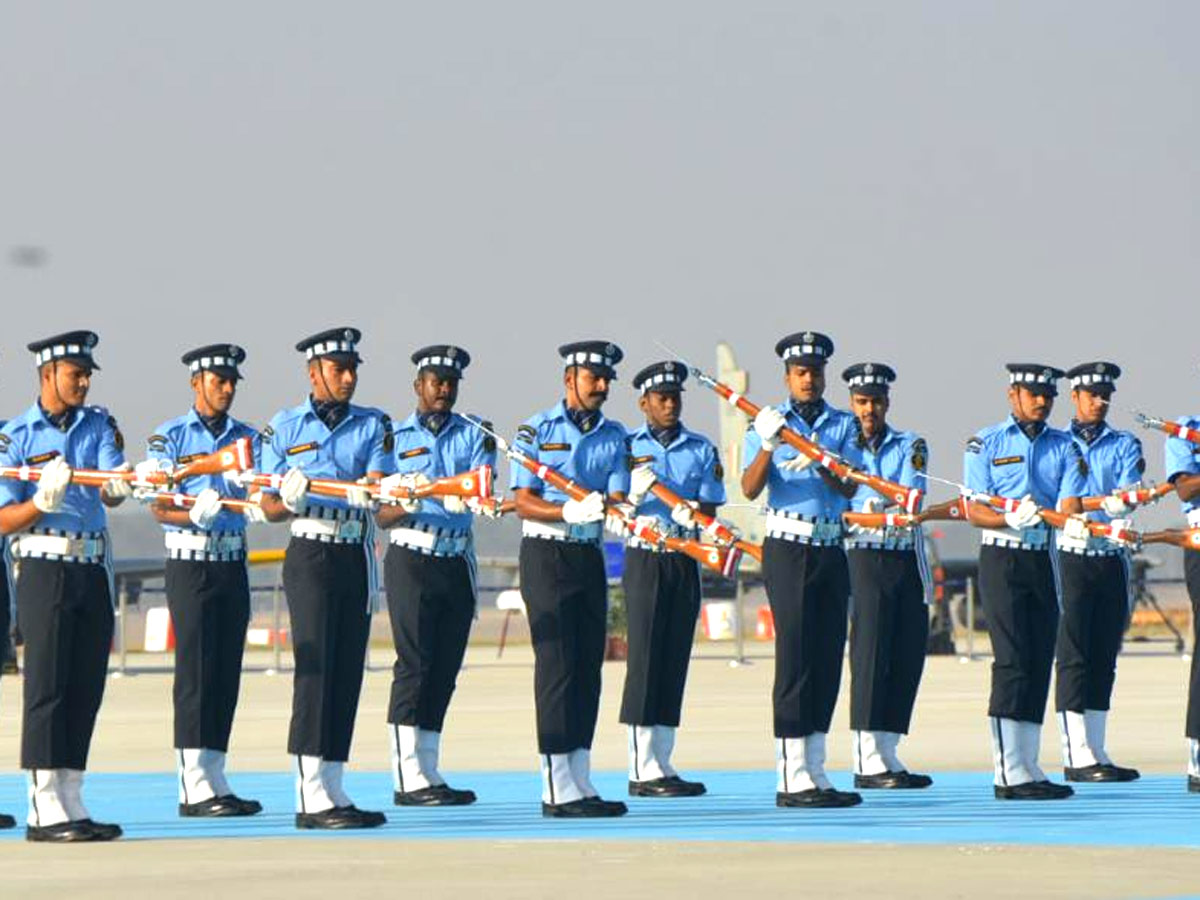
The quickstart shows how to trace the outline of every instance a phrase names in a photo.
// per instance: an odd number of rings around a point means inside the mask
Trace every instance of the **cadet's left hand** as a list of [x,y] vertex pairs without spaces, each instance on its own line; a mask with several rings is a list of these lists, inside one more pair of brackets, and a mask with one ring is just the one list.
[[[105,482],[102,488],[102,492],[110,499],[119,500],[124,500],[134,495],[134,489],[132,483],[123,479],[117,478],[112,478]],[[128,463],[124,463],[114,471],[132,471],[132,466]]]
[[886,505],[887,505],[882,497],[874,496],[869,496],[863,501],[862,512],[872,514],[882,512]]
[[880,539],[884,538],[885,532],[883,528],[878,528],[851,523],[847,527],[847,532],[852,535],[860,536],[869,538]]
[[448,495],[441,498],[443,506],[447,513],[456,514],[467,512],[467,504],[463,497]]
[[[1111,541],[1124,546],[1136,548],[1140,546],[1140,540],[1132,528],[1132,518],[1115,518],[1108,523],[1109,532],[1108,536]],[[1124,531],[1126,537],[1121,536]]]
[[1088,527],[1087,521],[1083,516],[1077,515],[1070,515],[1064,525],[1063,532],[1066,537],[1073,540],[1082,541],[1086,541],[1090,536],[1090,531]]
[[641,465],[632,470],[630,480],[630,490],[628,495],[630,503],[637,507],[651,489],[656,480],[656,476],[650,465]]
[[815,460],[800,452],[796,457],[782,462],[777,463],[779,469],[783,471],[792,472],[802,472],[813,464]]
[[694,527],[695,523],[694,511],[688,503],[684,502],[678,504],[672,508],[670,515],[672,521],[676,524],[683,528],[689,528]]
[[253,504],[244,508],[244,515],[248,523],[255,524],[260,524],[268,522],[266,516],[260,505],[263,496],[261,491],[258,491],[246,498]]
[[466,500],[467,509],[472,513],[476,515],[480,515],[486,518],[493,519],[500,518],[502,514],[498,503],[493,500],[483,500],[477,497],[473,497]]
[[364,477],[357,481],[353,487],[347,488],[345,498],[348,506],[353,509],[368,509],[372,507],[374,501],[367,487],[368,483],[367,479]]
[[222,508],[220,495],[215,489],[209,488],[200,492],[196,497],[194,504],[188,512],[189,519],[197,528],[208,529],[219,514]]
[[628,503],[614,504],[613,510],[607,513],[605,519],[605,528],[611,533],[619,537],[627,536],[628,530],[625,519],[634,517],[634,507]]
[[1105,497],[1101,500],[1101,507],[1104,512],[1115,519],[1127,515],[1131,510],[1130,505],[1119,495],[1113,494]]

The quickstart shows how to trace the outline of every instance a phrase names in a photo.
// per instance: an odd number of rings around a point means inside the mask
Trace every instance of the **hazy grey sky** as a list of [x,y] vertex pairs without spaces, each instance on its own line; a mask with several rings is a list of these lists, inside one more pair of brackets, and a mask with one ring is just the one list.
[[[0,293],[9,317],[0,348],[0,413],[21,410],[33,397],[27,339],[67,327],[93,327],[102,334],[94,399],[113,407],[133,443],[189,402],[180,351],[201,341],[234,340],[250,349],[239,413],[257,422],[304,395],[296,338],[326,325],[356,324],[366,331],[360,400],[407,414],[411,349],[433,340],[463,343],[476,358],[462,389],[462,407],[492,416],[505,431],[558,397],[557,343],[592,336],[616,339],[630,355],[609,412],[633,421],[628,375],[659,356],[657,336],[710,367],[714,342],[728,339],[751,372],[754,399],[776,399],[780,376],[770,349],[781,334],[810,327],[832,334],[838,346],[833,368],[871,357],[899,369],[893,421],[929,436],[934,470],[957,478],[964,437],[1005,414],[1003,362],[1016,357],[1064,365],[1106,356],[1125,366],[1116,421],[1133,405],[1172,415],[1200,409],[1195,303],[1200,295],[1200,4],[1185,2],[612,2],[600,3],[48,2],[1,0],[0,18],[0,247],[44,245],[50,257],[40,269],[0,264]],[[714,398],[693,390],[687,417],[695,427],[715,427]],[[1161,475],[1160,439],[1147,434],[1152,474]]]

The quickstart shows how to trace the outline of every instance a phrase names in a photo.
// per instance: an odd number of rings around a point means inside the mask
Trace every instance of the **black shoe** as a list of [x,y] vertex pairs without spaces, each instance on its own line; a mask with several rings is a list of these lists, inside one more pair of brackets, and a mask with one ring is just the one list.
[[394,804],[400,806],[454,806],[469,805],[475,803],[477,798],[475,793],[470,790],[457,790],[443,784],[406,792],[394,791]]
[[623,816],[627,811],[625,804],[618,801],[604,801],[597,797],[589,797],[565,803],[557,804],[542,803],[542,816],[550,818],[605,818]]
[[81,842],[100,842],[113,840],[121,835],[120,826],[100,826],[90,820],[77,820],[46,826],[26,826],[26,840],[32,842],[68,843]]
[[11,815],[0,813],[0,830],[15,828],[16,823],[16,819]]
[[853,792],[843,792],[832,788],[826,789],[813,788],[808,790],[797,792],[776,792],[776,806],[783,808],[799,807],[818,808],[843,808],[859,805],[862,801],[861,795]]
[[354,805],[343,807],[335,807],[316,813],[296,813],[295,824],[298,829],[324,829],[333,830],[373,828],[384,824],[387,818],[380,812],[358,810]]
[[180,817],[236,817],[253,815],[262,811],[262,806],[258,801],[250,800],[244,800],[233,795],[224,795],[196,803],[188,804],[180,803],[178,809]]
[[994,795],[996,799],[1011,800],[1049,800],[1066,799],[1074,794],[1073,789],[1068,786],[1055,784],[1049,781],[1040,781],[1011,786],[994,786]]
[[904,771],[889,772],[870,775],[855,774],[854,779],[854,785],[856,789],[923,789],[931,786],[933,782],[931,776]]
[[1195,793],[1200,793],[1200,777],[1189,775],[1188,778],[1188,792]]
[[676,775],[641,782],[629,781],[628,790],[630,796],[639,797],[684,797],[699,796],[706,793],[706,787],[703,783],[687,781]]
[[1068,766],[1064,770],[1065,780],[1069,782],[1084,783],[1127,782],[1136,780],[1140,778],[1140,773],[1135,769],[1117,766],[1113,764],[1097,764],[1092,766],[1073,768]]

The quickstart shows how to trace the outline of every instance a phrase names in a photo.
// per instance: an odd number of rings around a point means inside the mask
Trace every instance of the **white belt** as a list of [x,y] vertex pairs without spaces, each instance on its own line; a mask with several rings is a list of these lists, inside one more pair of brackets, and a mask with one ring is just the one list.
[[235,553],[245,550],[245,536],[237,533],[227,534],[207,534],[185,531],[166,531],[165,536],[165,545],[167,549],[197,553]]
[[361,541],[364,534],[364,524],[362,520],[356,519],[345,520],[306,518],[294,518],[290,524],[291,536],[325,542],[345,543]]
[[551,523],[525,519],[522,523],[522,533],[524,537],[580,543],[595,543],[599,541],[603,532],[603,522],[593,522],[581,524]]
[[[901,533],[891,533],[886,531],[881,535],[876,536],[864,535],[856,535],[846,538],[845,545],[846,550],[858,550],[863,549],[909,551],[915,549],[915,543],[911,534]],[[896,529],[891,529],[890,532],[896,532]]]
[[65,561],[90,561],[103,559],[105,551],[105,540],[103,534],[81,537],[70,537],[63,535],[33,534],[23,534],[14,538],[11,547],[13,556],[17,558],[56,558]]
[[468,549],[470,541],[470,533],[466,531],[432,528],[428,530],[409,527],[396,527],[389,530],[389,541],[393,544],[409,548],[428,555],[441,556],[460,556]]
[[835,543],[841,540],[843,533],[841,522],[813,521],[786,516],[775,512],[768,512],[766,516],[765,529],[768,536],[814,544]]
[[1026,528],[1019,531],[1011,529],[981,529],[981,544],[989,546],[998,546],[1013,549],[1044,550],[1049,548],[1049,533],[1047,528],[1037,526],[1030,528]]
[[1187,522],[1188,526],[1193,528],[1200,527],[1200,507],[1189,511],[1187,514]]
[[1069,538],[1064,531],[1058,530],[1056,534],[1056,545],[1060,551],[1087,556],[1108,556],[1121,554],[1122,549],[1118,544],[1105,538],[1091,535],[1083,539]]

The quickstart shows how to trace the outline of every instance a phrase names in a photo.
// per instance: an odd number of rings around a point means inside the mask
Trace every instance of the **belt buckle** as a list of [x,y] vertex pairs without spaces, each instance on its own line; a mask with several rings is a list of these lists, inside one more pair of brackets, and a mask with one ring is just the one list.
[[362,536],[362,523],[357,520],[346,520],[339,523],[336,530],[336,537],[343,540],[356,539]]

